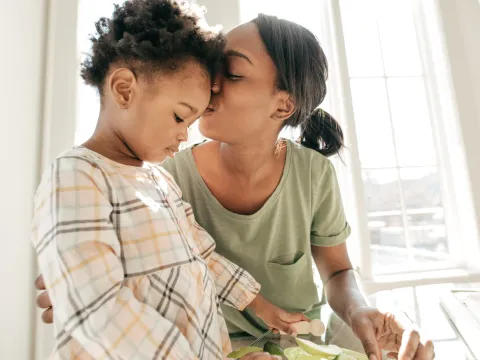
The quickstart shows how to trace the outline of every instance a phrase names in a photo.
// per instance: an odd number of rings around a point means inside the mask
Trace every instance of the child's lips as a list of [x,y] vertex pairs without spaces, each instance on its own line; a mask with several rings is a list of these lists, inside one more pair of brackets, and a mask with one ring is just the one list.
[[178,147],[170,147],[165,149],[170,153],[170,155],[173,157],[175,154],[176,153],[180,150],[179,149]]

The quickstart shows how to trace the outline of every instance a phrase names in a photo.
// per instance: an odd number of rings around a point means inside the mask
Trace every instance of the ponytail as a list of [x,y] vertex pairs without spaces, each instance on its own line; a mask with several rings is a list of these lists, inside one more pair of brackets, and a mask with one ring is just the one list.
[[314,34],[299,24],[272,16],[261,14],[253,21],[257,28],[268,53],[276,66],[276,86],[278,90],[287,92],[291,97],[295,105],[295,112],[284,122],[284,126],[301,129],[301,135],[298,141],[304,146],[312,149],[328,157],[339,153],[344,146],[344,139],[342,130],[336,120],[328,113],[318,108],[325,98],[327,92],[328,64],[325,54]]
[[344,146],[344,137],[342,129],[336,120],[327,112],[319,108],[317,108],[306,120],[301,123],[300,128],[301,128],[300,143],[304,146],[318,152],[327,157],[338,154]]

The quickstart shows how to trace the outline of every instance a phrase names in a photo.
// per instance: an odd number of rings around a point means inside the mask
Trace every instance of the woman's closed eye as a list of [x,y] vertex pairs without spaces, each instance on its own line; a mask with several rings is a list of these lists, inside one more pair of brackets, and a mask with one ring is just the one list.
[[233,80],[237,80],[242,78],[244,77],[230,72],[228,71],[226,71],[225,75],[228,79]]

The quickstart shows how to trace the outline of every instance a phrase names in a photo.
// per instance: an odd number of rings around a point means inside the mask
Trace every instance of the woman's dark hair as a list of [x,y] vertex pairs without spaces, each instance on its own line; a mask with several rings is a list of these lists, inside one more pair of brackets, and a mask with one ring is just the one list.
[[343,133],[338,123],[330,114],[318,108],[326,96],[326,82],[328,74],[328,66],[326,57],[316,37],[310,31],[298,24],[272,16],[261,14],[252,22],[257,26],[261,38],[269,54],[277,68],[276,86],[280,90],[284,90],[291,95],[296,107],[291,117],[286,120],[284,126],[301,127],[300,141],[302,145],[315,150],[326,156],[330,156],[338,153],[344,145],[343,139]]
[[90,38],[92,45],[92,50],[82,65],[81,76],[87,84],[97,87],[102,94],[102,87],[110,67],[113,63],[120,63],[127,66],[134,72],[140,72],[146,75],[157,70],[171,71],[177,68],[185,61],[193,59],[203,65],[212,77],[222,60],[225,41],[223,36],[209,28],[200,26],[203,14],[197,6],[171,0],[128,0],[122,5],[115,5],[112,18],[102,18],[95,24],[96,34]]

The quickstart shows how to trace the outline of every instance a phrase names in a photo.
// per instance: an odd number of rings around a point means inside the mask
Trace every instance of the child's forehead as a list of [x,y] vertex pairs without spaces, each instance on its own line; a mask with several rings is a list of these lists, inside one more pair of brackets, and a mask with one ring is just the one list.
[[192,86],[203,87],[207,86],[210,87],[211,80],[210,76],[208,72],[201,64],[191,62],[186,64],[171,72],[169,72],[167,77],[163,76],[159,76],[159,81],[166,80],[170,80],[172,84],[176,86],[183,87],[187,88]]
[[198,66],[194,67],[184,67],[168,74],[168,76],[158,76],[156,82],[157,89],[160,90],[160,94],[165,95],[175,102],[185,102],[193,106],[199,110],[207,106],[210,98],[211,80],[207,71]]

